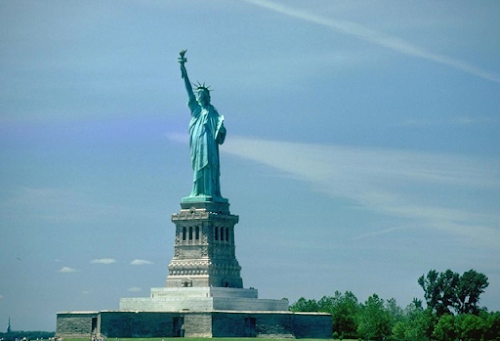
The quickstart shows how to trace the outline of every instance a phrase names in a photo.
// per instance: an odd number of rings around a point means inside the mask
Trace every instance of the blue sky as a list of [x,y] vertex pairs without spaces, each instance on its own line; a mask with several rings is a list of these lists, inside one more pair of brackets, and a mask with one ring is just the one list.
[[189,77],[213,86],[212,103],[226,119],[227,139],[221,149],[222,194],[230,199],[232,213],[241,216],[236,233],[237,251],[245,287],[257,287],[262,298],[317,298],[350,289],[362,302],[373,292],[386,299],[394,297],[403,308],[415,297],[424,298],[416,279],[432,269],[463,272],[472,268],[488,275],[490,284],[480,303],[492,310],[500,310],[500,29],[498,1],[277,1],[272,0],[210,1],[0,1],[0,260],[0,325],[11,317],[13,330],[54,330],[57,311],[117,309],[120,297],[148,296],[150,287],[164,286],[173,249],[174,226],[169,217],[179,209],[180,198],[190,193],[191,173],[187,137],[189,114],[177,59],[179,51],[187,48]]

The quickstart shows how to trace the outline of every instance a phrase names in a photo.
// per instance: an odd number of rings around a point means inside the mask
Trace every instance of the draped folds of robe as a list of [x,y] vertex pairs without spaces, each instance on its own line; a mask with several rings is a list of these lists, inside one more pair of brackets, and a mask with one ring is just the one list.
[[216,109],[211,105],[203,109],[195,99],[188,102],[192,117],[189,125],[190,143],[190,151],[193,174],[193,187],[190,196],[209,196],[215,198],[221,198],[220,183],[220,173],[219,152],[218,145],[223,143],[225,138],[226,130],[224,126],[224,117],[218,113]]

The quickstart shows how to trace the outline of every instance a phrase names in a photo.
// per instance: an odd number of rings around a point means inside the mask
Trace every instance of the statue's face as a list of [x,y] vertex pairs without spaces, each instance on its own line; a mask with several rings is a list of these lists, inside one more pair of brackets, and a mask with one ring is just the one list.
[[205,106],[209,104],[210,103],[210,99],[209,95],[206,91],[202,90],[197,92],[198,99],[197,99],[199,104],[203,106]]

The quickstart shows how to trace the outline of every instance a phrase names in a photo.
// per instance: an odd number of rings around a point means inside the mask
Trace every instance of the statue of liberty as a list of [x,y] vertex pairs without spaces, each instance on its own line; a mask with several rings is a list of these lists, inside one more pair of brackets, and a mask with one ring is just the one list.
[[204,84],[196,84],[196,98],[186,70],[185,64],[188,60],[184,57],[186,50],[180,52],[179,61],[182,75],[188,95],[188,106],[191,112],[191,119],[189,124],[190,146],[190,153],[193,172],[193,185],[191,193],[188,197],[183,198],[182,202],[211,201],[218,201],[227,202],[227,199],[222,198],[220,188],[220,180],[219,145],[223,143],[225,138],[226,130],[223,124],[224,119],[210,103],[210,89]]

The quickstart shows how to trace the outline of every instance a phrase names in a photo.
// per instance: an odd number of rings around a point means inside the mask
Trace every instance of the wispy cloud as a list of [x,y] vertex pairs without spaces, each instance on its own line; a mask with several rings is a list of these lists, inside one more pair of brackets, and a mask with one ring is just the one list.
[[366,238],[373,237],[394,232],[395,231],[405,229],[402,227],[391,227],[393,228],[389,228],[378,231],[367,233],[362,234],[355,237],[352,239],[361,239]]
[[487,117],[472,117],[463,116],[447,119],[414,119],[405,121],[395,125],[398,126],[423,126],[421,127],[428,126],[466,126],[494,124],[500,124],[500,119],[493,118]]
[[116,260],[114,259],[108,258],[105,258],[101,259],[95,259],[90,262],[90,263],[95,264],[104,264],[108,265],[111,264],[116,263]]
[[137,209],[116,204],[103,204],[95,199],[92,193],[73,189],[45,188],[37,188],[23,187],[18,189],[4,200],[0,202],[0,213],[5,217],[12,219],[24,219],[29,218],[33,219],[58,222],[62,221],[65,222],[81,221],[90,217],[108,217],[111,215],[131,215],[129,214],[149,216],[150,212],[141,209]]
[[133,260],[130,264],[133,265],[148,265],[153,264],[153,262],[146,260],[138,259]]
[[490,72],[464,61],[428,51],[405,40],[400,38],[387,35],[353,22],[332,19],[274,2],[265,0],[243,0],[247,2],[278,13],[302,20],[314,23],[342,33],[348,35],[385,47],[406,55],[431,61],[448,66],[484,79],[495,82],[500,83],[500,76]]
[[142,289],[138,287],[133,287],[126,289],[130,292],[138,292],[142,291]]
[[57,272],[64,273],[73,273],[77,271],[76,269],[69,267],[63,267]]
[[83,296],[84,295],[86,295],[90,294],[90,292],[85,290],[86,291],[82,291]]
[[0,299],[3,299],[5,297],[2,295],[0,295]]
[[[389,216],[405,220],[407,225],[417,226],[446,232],[489,245],[500,242],[500,233],[498,229],[499,213],[485,208],[477,209],[478,193],[500,193],[500,163],[488,160],[411,151],[374,149],[286,142],[234,137],[221,150],[228,153],[273,167],[297,179],[310,182],[315,190],[320,191],[332,196],[346,198],[361,208]],[[367,237],[394,232],[399,228],[390,228],[377,232],[369,232],[361,237]],[[475,193],[476,197],[471,197],[471,193]]]
[[169,140],[173,142],[180,143],[187,143],[189,140],[189,135],[186,133],[169,132],[165,132],[165,137]]

